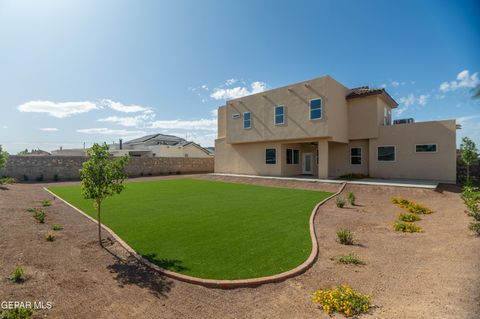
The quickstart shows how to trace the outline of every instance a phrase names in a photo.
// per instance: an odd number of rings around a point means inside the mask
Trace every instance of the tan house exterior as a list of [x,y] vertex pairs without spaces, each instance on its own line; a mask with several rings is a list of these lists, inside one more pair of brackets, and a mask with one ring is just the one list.
[[398,105],[384,89],[371,89],[367,87],[349,89],[329,76],[318,78],[229,101],[218,109],[218,137],[215,142],[215,173],[247,174],[273,176],[288,176],[309,175],[320,178],[335,178],[352,173],[367,175],[374,178],[424,179],[455,183],[456,177],[456,120],[434,121],[392,125],[392,110]]

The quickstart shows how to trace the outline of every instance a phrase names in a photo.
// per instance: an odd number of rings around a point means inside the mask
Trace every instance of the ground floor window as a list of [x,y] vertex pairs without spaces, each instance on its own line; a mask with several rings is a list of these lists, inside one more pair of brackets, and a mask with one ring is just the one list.
[[424,153],[437,152],[437,144],[416,144],[415,148],[415,152],[418,153]]
[[350,155],[351,165],[361,165],[362,163],[362,148],[358,147],[352,147],[351,150]]
[[395,146],[378,146],[377,149],[377,160],[380,161],[395,161],[396,152],[395,151]]
[[266,149],[266,164],[276,164],[276,149]]
[[286,152],[286,163],[289,164],[299,164],[299,150],[291,149],[287,149]]

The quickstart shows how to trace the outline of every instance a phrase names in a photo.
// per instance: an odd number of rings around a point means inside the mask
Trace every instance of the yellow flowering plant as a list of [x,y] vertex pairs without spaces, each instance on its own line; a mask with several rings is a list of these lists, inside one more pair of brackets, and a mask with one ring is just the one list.
[[367,312],[371,305],[369,296],[358,292],[349,287],[347,284],[345,284],[330,290],[318,290],[313,293],[312,301],[317,304],[327,313],[337,312],[345,314],[348,317]]

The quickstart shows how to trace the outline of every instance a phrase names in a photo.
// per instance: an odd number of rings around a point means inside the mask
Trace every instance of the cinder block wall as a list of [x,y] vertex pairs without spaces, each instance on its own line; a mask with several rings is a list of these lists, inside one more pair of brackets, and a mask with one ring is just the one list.
[[[29,181],[39,181],[43,175],[43,181],[54,181],[57,177],[59,181],[71,180],[79,180],[80,176],[79,171],[82,167],[82,163],[88,159],[86,157],[76,156],[9,156],[5,169],[0,171],[0,176],[6,176],[15,178],[18,182]],[[209,173],[214,171],[214,158],[164,158],[160,157],[156,158],[138,158],[132,157],[130,160],[126,170],[129,176],[133,177],[138,176],[147,176],[171,174]]]

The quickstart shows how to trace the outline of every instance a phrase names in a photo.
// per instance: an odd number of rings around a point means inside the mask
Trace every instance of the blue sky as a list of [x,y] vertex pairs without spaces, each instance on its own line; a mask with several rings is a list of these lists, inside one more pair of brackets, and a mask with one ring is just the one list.
[[205,146],[213,146],[216,130],[215,109],[224,103],[225,99],[281,86],[328,74],[349,87],[365,85],[382,86],[401,104],[394,117],[414,117],[417,121],[456,118],[463,126],[458,136],[469,135],[480,145],[480,101],[471,99],[471,87],[479,83],[480,61],[480,5],[478,1],[238,1],[220,0],[216,1],[38,0],[0,0],[0,143],[12,154],[26,148],[56,149],[61,146],[69,148],[105,141],[109,142],[155,132],[174,134],[194,140]]

